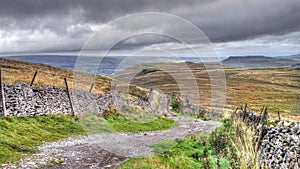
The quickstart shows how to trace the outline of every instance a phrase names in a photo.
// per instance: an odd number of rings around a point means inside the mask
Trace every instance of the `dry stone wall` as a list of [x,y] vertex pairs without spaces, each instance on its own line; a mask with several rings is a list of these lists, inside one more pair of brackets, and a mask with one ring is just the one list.
[[[71,108],[69,99],[66,90],[62,88],[51,86],[30,86],[25,84],[19,83],[14,84],[4,84],[4,90],[6,110],[7,115],[18,116],[39,116],[46,115],[50,113],[56,113],[71,114],[73,113]],[[108,92],[104,94],[99,95],[75,90],[71,90],[70,93],[74,110],[76,114],[90,113],[94,113],[101,114],[103,111],[112,107],[119,108],[124,104],[146,107],[150,105],[140,99],[135,101],[121,96],[117,92],[113,91]],[[0,105],[1,115],[3,114],[2,104]]]
[[250,127],[251,127],[255,130],[257,134],[256,139],[256,143],[259,145],[257,155],[258,153],[258,159],[260,163],[262,168],[283,169],[300,169],[300,122],[293,122],[267,119],[267,116],[260,116],[252,112],[244,110],[233,114],[233,117],[237,118],[241,120]]

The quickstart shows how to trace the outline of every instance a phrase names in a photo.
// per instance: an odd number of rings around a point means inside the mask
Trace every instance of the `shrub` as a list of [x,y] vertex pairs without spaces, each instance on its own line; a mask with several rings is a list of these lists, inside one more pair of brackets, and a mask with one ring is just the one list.
[[103,118],[107,119],[110,118],[116,119],[121,117],[121,116],[120,112],[116,109],[114,108],[112,108],[108,110],[104,110],[104,112],[102,114]]
[[173,97],[171,101],[171,105],[172,109],[178,113],[180,112],[180,109],[182,105],[182,101],[179,99],[181,98]]

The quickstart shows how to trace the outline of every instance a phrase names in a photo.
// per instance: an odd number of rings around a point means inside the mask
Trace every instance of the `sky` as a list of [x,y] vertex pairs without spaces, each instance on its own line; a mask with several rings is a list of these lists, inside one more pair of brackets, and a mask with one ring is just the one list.
[[[234,55],[255,55],[278,56],[300,54],[300,0],[294,0],[174,0],[85,0],[0,0],[0,53],[57,52],[80,51],[91,36],[114,20],[137,13],[150,12],[155,12],[168,13],[181,18],[193,24],[207,36],[217,54],[223,57]],[[94,50],[101,50],[105,48],[105,44],[112,41],[119,36],[150,30],[165,34],[171,34],[175,32],[185,39],[192,39],[195,35],[179,26],[173,24],[157,16],[155,19],[138,19],[130,24],[120,24],[115,27],[110,27],[110,33],[101,35]],[[185,55],[185,46],[180,42],[169,37],[165,37],[156,35],[142,35],[129,38],[121,42],[113,48],[116,54],[130,53],[131,49],[160,49],[174,51],[180,51],[180,54]],[[196,41],[191,40],[191,44],[196,48],[202,45]]]

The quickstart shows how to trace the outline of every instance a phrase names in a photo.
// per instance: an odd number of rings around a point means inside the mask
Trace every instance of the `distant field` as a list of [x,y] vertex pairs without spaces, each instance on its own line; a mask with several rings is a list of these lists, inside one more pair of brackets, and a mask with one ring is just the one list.
[[[247,103],[249,108],[257,112],[259,112],[263,106],[268,107],[269,112],[273,117],[277,117],[277,112],[279,111],[284,119],[287,119],[300,121],[300,69],[288,67],[279,67],[277,68],[254,68],[250,69],[240,68],[225,68],[226,78],[226,83],[227,102],[225,106],[225,111],[227,114],[237,107],[242,106]],[[140,72],[132,81],[132,84],[146,88],[151,88],[161,90],[167,93],[178,93],[180,90],[175,80],[168,73],[151,67],[149,71],[145,70]],[[210,108],[211,96],[211,87],[210,80],[203,64],[188,63],[187,64],[191,69],[197,82],[200,92],[201,101],[199,105],[206,108]],[[119,79],[125,78],[137,69],[141,69],[137,66],[115,76]],[[169,63],[167,67],[173,67],[175,73],[181,63]],[[188,77],[182,76],[182,82]]]
[[[270,112],[275,118],[278,111],[280,111],[283,118],[287,119],[300,121],[300,68],[280,67],[278,68],[254,68],[250,69],[234,68],[225,68],[227,86],[226,90],[227,94],[227,102],[225,106],[225,112],[227,113],[239,106],[243,106],[246,102],[250,108],[258,112],[263,106],[267,106]],[[65,87],[63,79],[65,76],[71,84],[73,75],[73,70],[67,69],[59,68],[42,64],[36,64],[12,60],[0,58],[0,64],[2,71],[3,82],[10,83],[20,82],[29,84],[36,70],[38,70],[38,74],[33,85],[51,85]],[[136,94],[145,96],[145,91],[138,87],[159,89],[168,93],[178,93],[179,89],[174,79],[168,73],[152,68],[153,69],[142,71],[137,74],[131,82],[131,92]],[[209,109],[211,98],[211,85],[207,72],[203,64],[187,63],[191,69],[197,82],[200,92],[201,101],[199,105]],[[102,93],[110,90],[111,84],[111,77],[97,75],[93,92],[98,93]],[[118,80],[129,76],[132,70],[136,70],[136,66],[116,76]],[[177,71],[180,63],[173,63],[166,66]],[[186,84],[187,90],[190,84]]]

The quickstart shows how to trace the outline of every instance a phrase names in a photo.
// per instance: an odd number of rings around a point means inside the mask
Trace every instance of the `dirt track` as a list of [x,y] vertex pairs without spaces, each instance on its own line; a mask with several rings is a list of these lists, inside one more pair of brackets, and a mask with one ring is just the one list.
[[221,125],[221,123],[213,121],[207,121],[197,120],[186,117],[178,117],[174,115],[169,116],[180,123],[171,129],[167,130],[136,133],[116,133],[96,134],[71,138],[55,142],[46,143],[39,147],[40,152],[20,161],[20,165],[14,167],[21,168],[50,168],[54,169],[67,168],[115,168],[131,157],[147,155],[151,154],[152,152],[148,145],[168,139],[184,138],[186,136],[205,131],[211,130]]

